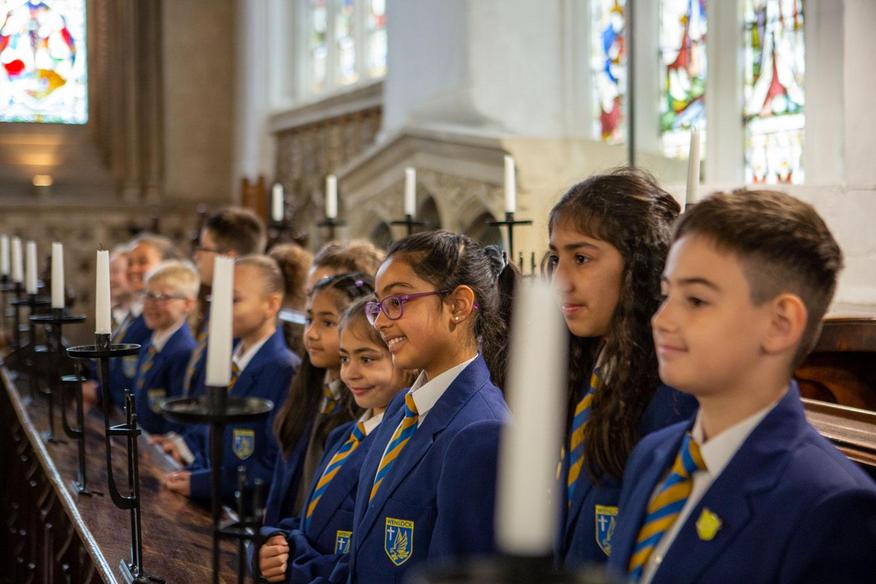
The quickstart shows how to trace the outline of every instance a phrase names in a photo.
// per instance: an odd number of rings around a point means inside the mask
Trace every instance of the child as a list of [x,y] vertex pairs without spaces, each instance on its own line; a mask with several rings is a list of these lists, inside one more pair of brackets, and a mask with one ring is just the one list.
[[395,367],[422,371],[411,389],[391,402],[363,463],[355,505],[350,553],[342,556],[330,578],[341,581],[349,571],[350,582],[401,581],[409,569],[423,562],[488,554],[494,551],[493,522],[499,433],[509,414],[501,392],[492,381],[503,382],[507,343],[507,323],[502,320],[510,294],[499,294],[514,285],[514,271],[495,248],[485,248],[467,237],[440,230],[416,234],[394,243],[375,278],[379,301],[368,304],[369,319],[387,342]]
[[[352,531],[352,515],[361,464],[372,442],[373,432],[382,419],[386,407],[393,398],[413,381],[412,375],[393,366],[391,354],[382,338],[367,320],[365,309],[367,297],[352,304],[344,314],[339,325],[341,362],[340,377],[364,413],[357,423],[350,422],[333,431],[314,483],[310,486],[308,499],[299,522],[301,528],[289,532],[274,528],[263,528],[263,535],[269,538],[260,550],[260,574],[269,581],[310,582],[316,578],[329,576],[340,555],[349,552],[349,535]],[[281,521],[280,528],[285,527],[286,521]]]
[[563,519],[558,536],[556,554],[560,564],[572,567],[587,563],[604,563],[610,553],[623,472],[630,451],[641,436],[688,416],[695,406],[693,400],[659,384],[649,319],[659,305],[660,289],[659,277],[669,245],[670,227],[679,210],[678,204],[645,172],[622,168],[609,174],[594,176],[572,187],[552,209],[549,222],[550,236],[549,268],[555,286],[561,294],[563,315],[570,333],[568,402],[570,412],[559,472]]
[[185,368],[195,344],[186,319],[195,307],[199,284],[197,273],[192,265],[177,260],[161,263],[146,279],[143,314],[147,327],[152,331],[150,337],[141,348],[138,359],[137,373],[134,382],[138,420],[144,431],[155,434],[163,434],[177,427],[163,417],[160,410],[160,401],[166,398],[181,395]]
[[[302,318],[306,308],[306,281],[308,272],[314,256],[308,251],[294,243],[286,243],[272,247],[268,255],[276,260],[284,276],[287,293],[284,300],[284,308],[289,309]],[[284,323],[283,327],[287,344],[298,354],[304,354],[302,324]]]
[[315,254],[305,282],[305,291],[308,295],[312,290],[315,283],[329,276],[344,273],[361,273],[373,278],[385,256],[384,252],[375,247],[372,243],[364,240],[354,240],[345,245],[334,242],[330,242],[325,245]]
[[129,251],[127,247],[123,246],[119,246],[111,252],[110,263],[110,279],[113,327],[118,328],[122,324],[130,311],[130,306],[132,299],[132,291],[128,279],[127,272]]
[[[144,289],[145,276],[163,261],[180,258],[172,242],[164,237],[148,233],[144,233],[135,238],[130,244],[130,251],[128,255],[128,281],[134,298],[131,302],[128,315],[113,332],[112,339],[113,344],[144,344],[151,334],[143,316],[143,303],[142,296]],[[118,407],[123,407],[125,389],[135,390],[133,380],[137,370],[138,357],[135,355],[109,361],[109,399]],[[101,397],[98,393],[97,383],[87,383],[83,384],[83,399],[90,405],[96,403]]]
[[627,468],[610,566],[640,582],[872,582],[876,565],[876,484],[808,424],[792,373],[816,342],[821,322],[833,295],[842,261],[841,251],[823,221],[810,205],[778,192],[744,191],[710,196],[687,212],[679,222],[663,276],[664,301],[652,321],[661,379],[698,399],[700,409],[694,418],[649,435],[635,448]]
[[348,273],[328,277],[318,282],[308,296],[307,313],[307,326],[304,333],[305,359],[299,373],[295,378],[287,400],[278,413],[274,429],[283,452],[274,471],[272,488],[267,498],[264,525],[276,526],[282,518],[299,516],[307,498],[307,489],[316,473],[318,465],[324,454],[328,436],[332,430],[355,419],[359,414],[351,394],[345,390],[339,378],[340,362],[338,324],[345,309],[355,300],[373,294],[373,288],[369,277],[358,273]]
[[204,389],[204,374],[208,328],[208,310],[206,310],[206,298],[212,285],[214,260],[217,254],[223,254],[234,258],[263,253],[266,240],[266,229],[260,218],[248,208],[228,207],[219,210],[208,217],[200,233],[198,247],[194,250],[193,259],[198,269],[202,286],[200,316],[194,326],[197,345],[191,356],[185,372],[184,389],[187,395],[200,395]]
[[[282,303],[283,291],[282,276],[275,262],[266,256],[247,256],[236,261],[234,276],[234,303],[232,333],[239,341],[232,357],[232,376],[228,394],[234,397],[256,397],[270,400],[276,405],[284,401],[293,374],[301,361],[287,349],[281,333],[276,326],[277,313]],[[232,502],[237,482],[237,466],[246,466],[248,485],[260,478],[269,486],[277,452],[277,444],[270,432],[273,414],[264,421],[231,425],[226,428],[224,438],[222,480],[222,497],[225,502]],[[201,425],[198,432],[190,432],[185,435],[185,441],[194,456],[194,461],[187,470],[169,474],[163,483],[170,489],[200,501],[209,501],[210,492],[209,429]]]

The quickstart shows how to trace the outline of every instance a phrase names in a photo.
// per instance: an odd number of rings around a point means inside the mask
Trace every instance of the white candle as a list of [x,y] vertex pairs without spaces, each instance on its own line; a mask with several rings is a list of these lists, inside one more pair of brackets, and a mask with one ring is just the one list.
[[26,292],[29,294],[37,294],[37,275],[38,271],[37,262],[37,249],[35,241],[28,241],[26,244]]
[[110,262],[109,251],[105,250],[98,250],[96,257],[96,275],[95,298],[95,334],[112,334],[111,323],[110,268]]
[[326,179],[326,190],[325,197],[326,217],[330,219],[335,219],[337,216],[337,179],[335,175],[328,175]]
[[509,155],[504,155],[504,178],[505,200],[505,209],[506,213],[512,213],[516,212],[516,187],[515,164],[513,157]]
[[515,300],[507,397],[509,406],[515,417],[503,430],[501,445],[496,517],[496,535],[499,548],[507,554],[529,556],[546,556],[552,552],[558,514],[559,494],[555,476],[564,430],[564,396],[566,392],[567,349],[566,332],[555,292],[545,282],[535,281],[520,284]]
[[12,239],[12,278],[15,283],[23,283],[23,260],[21,242],[20,238],[16,237]]
[[9,237],[5,234],[0,237],[0,275],[8,276],[10,272],[10,256]]
[[404,212],[406,216],[416,217],[416,169],[411,167],[405,168]]
[[65,305],[64,284],[64,272],[63,245],[57,242],[53,242],[52,247],[52,263],[51,268],[52,272],[51,286],[52,309],[63,309]]
[[273,185],[272,194],[272,220],[276,223],[282,222],[284,215],[284,189],[281,183],[277,183]]
[[227,256],[217,256],[215,259],[212,286],[206,368],[206,386],[225,387],[229,384],[231,375],[233,294],[234,268],[234,259]]
[[692,128],[690,138],[688,169],[685,201],[685,205],[694,204],[696,201],[700,175],[700,130]]

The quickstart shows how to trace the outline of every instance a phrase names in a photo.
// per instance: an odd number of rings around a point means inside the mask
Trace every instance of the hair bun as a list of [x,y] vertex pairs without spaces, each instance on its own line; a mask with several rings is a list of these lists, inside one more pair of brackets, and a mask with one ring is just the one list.
[[499,277],[509,264],[507,255],[504,249],[497,245],[488,245],[483,247],[484,253],[488,260],[490,265],[490,270],[495,280],[499,278]]

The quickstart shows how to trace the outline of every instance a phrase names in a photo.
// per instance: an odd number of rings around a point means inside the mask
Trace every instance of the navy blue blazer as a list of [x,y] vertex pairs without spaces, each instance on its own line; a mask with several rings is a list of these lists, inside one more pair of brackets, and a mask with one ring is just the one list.
[[390,404],[362,465],[355,504],[351,552],[341,557],[328,581],[370,582],[401,582],[409,568],[426,561],[487,555],[494,552],[494,516],[498,447],[501,428],[510,416],[501,391],[491,382],[485,360],[479,355],[455,379],[427,415],[397,459],[373,501],[369,502],[370,493],[380,460],[391,437],[403,417],[404,394],[398,395]]
[[[353,513],[359,479],[360,470],[376,433],[376,427],[364,439],[357,448],[347,459],[324,493],[305,529],[299,527],[305,524],[306,508],[297,519],[286,519],[280,522],[279,528],[263,528],[262,534],[266,538],[282,530],[289,544],[290,554],[287,570],[287,581],[291,583],[312,581],[318,578],[330,576],[340,557],[349,552],[353,522]],[[308,501],[325,469],[331,459],[347,440],[356,423],[349,422],[333,430],[328,439],[326,451],[308,491]]]
[[[268,399],[274,403],[274,409],[264,421],[236,424],[226,427],[223,440],[222,497],[225,502],[233,504],[233,493],[237,486],[237,468],[242,465],[246,468],[248,484],[252,484],[255,479],[261,479],[268,489],[278,452],[278,446],[272,430],[273,422],[277,410],[285,399],[291,379],[300,362],[297,356],[287,348],[282,332],[279,328],[258,351],[241,373],[230,395],[236,397],[258,397]],[[210,496],[210,476],[209,427],[200,426],[185,435],[186,440],[196,459],[189,467],[191,473],[191,497],[196,500],[208,501]]]
[[[277,527],[281,521],[292,519],[297,522],[300,510],[295,509],[295,499],[302,476],[304,460],[313,425],[309,423],[304,433],[287,457],[281,452],[278,456],[274,469],[270,488],[265,505],[264,526]],[[298,527],[295,525],[288,528]]]
[[181,425],[168,421],[160,412],[160,401],[166,398],[182,396],[185,371],[191,352],[195,345],[195,341],[186,322],[170,337],[160,351],[153,356],[152,367],[144,374],[140,374],[149,350],[152,345],[152,339],[147,340],[142,347],[138,357],[137,374],[133,382],[134,388],[138,388],[142,377],[142,389],[135,389],[138,422],[148,433],[163,434],[172,430],[177,431],[181,429]]
[[[654,575],[652,583],[725,582],[765,583],[804,582],[872,582],[876,569],[876,484],[806,422],[796,382],[792,382],[789,391],[756,427],[688,516]],[[624,576],[652,492],[674,460],[684,434],[693,426],[693,419],[649,435],[635,449],[628,464],[620,504],[621,510],[608,567]],[[713,538],[699,537],[696,524],[706,508],[720,520],[720,526]]]
[[[606,474],[598,485],[594,484],[586,468],[582,469],[569,507],[566,486],[570,456],[565,456],[558,486],[564,500],[561,506],[562,519],[559,524],[561,532],[558,536],[556,554],[558,562],[567,567],[605,563],[611,550],[612,524],[616,522],[616,513],[622,484],[620,479]],[[639,433],[640,437],[690,417],[697,407],[697,402],[693,397],[661,384],[654,393],[639,422]]]
[[[123,409],[125,389],[135,390],[134,379],[136,375],[138,362],[138,354],[127,357],[112,359],[109,364],[109,394],[112,401],[118,408]],[[151,336],[151,331],[147,326],[142,312],[138,317],[133,319],[121,339],[113,339],[113,344],[145,344]]]

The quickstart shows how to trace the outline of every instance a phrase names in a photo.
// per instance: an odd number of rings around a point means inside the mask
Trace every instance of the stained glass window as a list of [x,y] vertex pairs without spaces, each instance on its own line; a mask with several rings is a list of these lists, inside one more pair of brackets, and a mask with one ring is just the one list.
[[623,140],[624,132],[623,101],[626,91],[625,13],[625,0],[591,0],[592,41],[591,46],[591,75],[593,91],[594,117],[594,137],[608,143],[617,143]]
[[87,83],[86,17],[84,0],[0,0],[0,62],[3,66],[0,72],[0,122],[33,122],[83,124],[88,121]]
[[354,37],[354,25],[355,9],[353,0],[336,0],[337,4],[335,16],[335,39],[336,47],[337,82],[341,85],[347,85],[355,82],[359,78],[356,66],[356,45]]
[[385,75],[386,69],[387,45],[387,38],[385,26],[385,14],[386,6],[385,0],[368,0],[368,8],[366,21],[367,45],[367,61],[366,66],[369,77],[379,77]]
[[310,0],[309,13],[309,28],[308,49],[310,68],[310,92],[317,93],[323,91],[326,82],[327,70],[327,27],[328,21],[326,5],[326,0]]
[[706,51],[706,0],[662,0],[660,7],[660,31],[659,42],[661,90],[659,126],[663,151],[667,157],[684,158],[688,157],[690,128],[705,129],[705,99],[707,64]]
[[802,160],[804,132],[804,77],[805,69],[803,0],[744,0],[744,71],[745,177],[748,183],[802,183],[804,179]]

